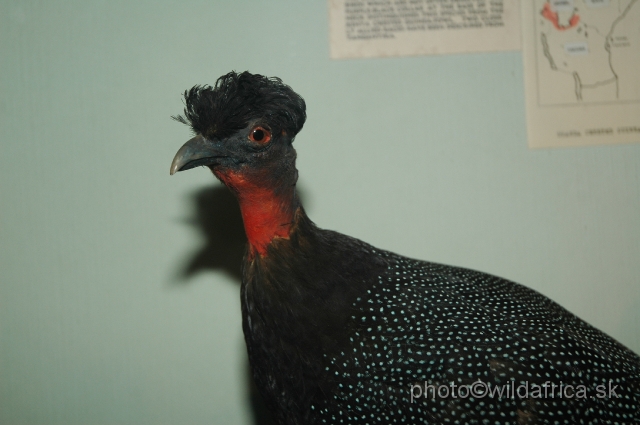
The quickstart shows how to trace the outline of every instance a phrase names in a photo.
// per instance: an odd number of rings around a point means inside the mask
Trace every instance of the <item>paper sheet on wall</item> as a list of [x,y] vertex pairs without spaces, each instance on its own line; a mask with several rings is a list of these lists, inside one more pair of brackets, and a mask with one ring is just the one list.
[[523,48],[527,111],[528,138],[530,147],[553,147],[635,142],[640,142],[640,0],[526,0],[523,4]]
[[521,36],[519,0],[329,0],[331,58],[335,59],[419,55],[516,50],[521,49]]

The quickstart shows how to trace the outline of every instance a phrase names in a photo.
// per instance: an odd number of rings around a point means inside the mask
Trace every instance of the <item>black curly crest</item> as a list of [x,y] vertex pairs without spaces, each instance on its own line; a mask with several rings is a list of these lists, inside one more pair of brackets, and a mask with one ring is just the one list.
[[251,120],[261,119],[276,133],[284,131],[293,138],[302,128],[306,119],[306,106],[303,98],[276,77],[269,78],[264,76],[247,72],[237,73],[233,71],[218,78],[214,87],[197,85],[184,92],[185,107],[183,116],[173,116],[172,118],[191,127],[194,132],[209,139],[226,137],[247,126]]

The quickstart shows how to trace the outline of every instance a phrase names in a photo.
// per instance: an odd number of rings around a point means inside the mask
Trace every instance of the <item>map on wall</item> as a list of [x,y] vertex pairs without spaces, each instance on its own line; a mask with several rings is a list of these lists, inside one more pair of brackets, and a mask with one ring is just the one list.
[[546,105],[587,102],[605,102],[631,100],[640,100],[640,71],[632,68],[634,56],[639,55],[638,48],[640,44],[640,7],[637,0],[575,0],[537,1],[540,16],[536,21],[539,40],[537,51],[538,55],[538,72],[540,76],[540,103]]
[[533,0],[523,7],[523,33],[529,145],[533,147],[562,146],[640,141],[640,0]]

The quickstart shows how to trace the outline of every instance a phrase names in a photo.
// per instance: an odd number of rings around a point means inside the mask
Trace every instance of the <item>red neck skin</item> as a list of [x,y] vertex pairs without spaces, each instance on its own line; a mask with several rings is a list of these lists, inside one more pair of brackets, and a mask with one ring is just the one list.
[[239,173],[215,171],[215,173],[237,196],[240,206],[247,238],[250,245],[250,256],[256,252],[262,257],[266,256],[268,246],[274,238],[283,238],[288,239],[297,207],[297,200],[295,192],[295,185],[275,188],[264,184],[265,180],[254,176],[249,177]]

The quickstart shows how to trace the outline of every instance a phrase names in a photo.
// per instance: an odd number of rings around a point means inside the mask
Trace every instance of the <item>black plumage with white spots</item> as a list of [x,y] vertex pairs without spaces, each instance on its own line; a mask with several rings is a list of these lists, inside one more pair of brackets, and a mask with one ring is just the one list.
[[[637,355],[544,296],[524,286],[477,271],[414,260],[374,248],[362,242],[337,233],[316,228],[300,211],[291,239],[274,242],[267,258],[248,263],[245,273],[243,309],[248,347],[258,382],[269,389],[267,397],[285,423],[370,424],[616,424],[640,423],[640,360]],[[333,294],[339,290],[340,320],[332,326],[326,326],[336,314],[323,303],[335,304],[331,298],[320,301],[324,294]],[[424,385],[449,387],[448,393],[428,389],[428,397],[424,396]],[[307,289],[310,299],[288,295],[300,287]],[[415,385],[421,386],[421,396],[412,398],[411,391],[418,395]],[[471,388],[475,383],[476,396],[460,387]],[[528,384],[528,394],[521,387],[520,394],[511,391]],[[309,259],[315,263],[311,274],[307,271]],[[287,260],[295,252],[300,261]]]
[[244,264],[241,297],[244,330],[250,362],[257,385],[280,424],[640,424],[640,358],[618,342],[589,325],[543,295],[521,285],[480,272],[405,258],[347,236],[318,228],[308,219],[294,191],[297,178],[293,140],[305,121],[304,101],[281,81],[247,73],[230,73],[220,78],[215,87],[196,87],[187,93],[186,122],[191,122],[197,135],[176,154],[171,173],[205,164],[238,196],[249,242]]

